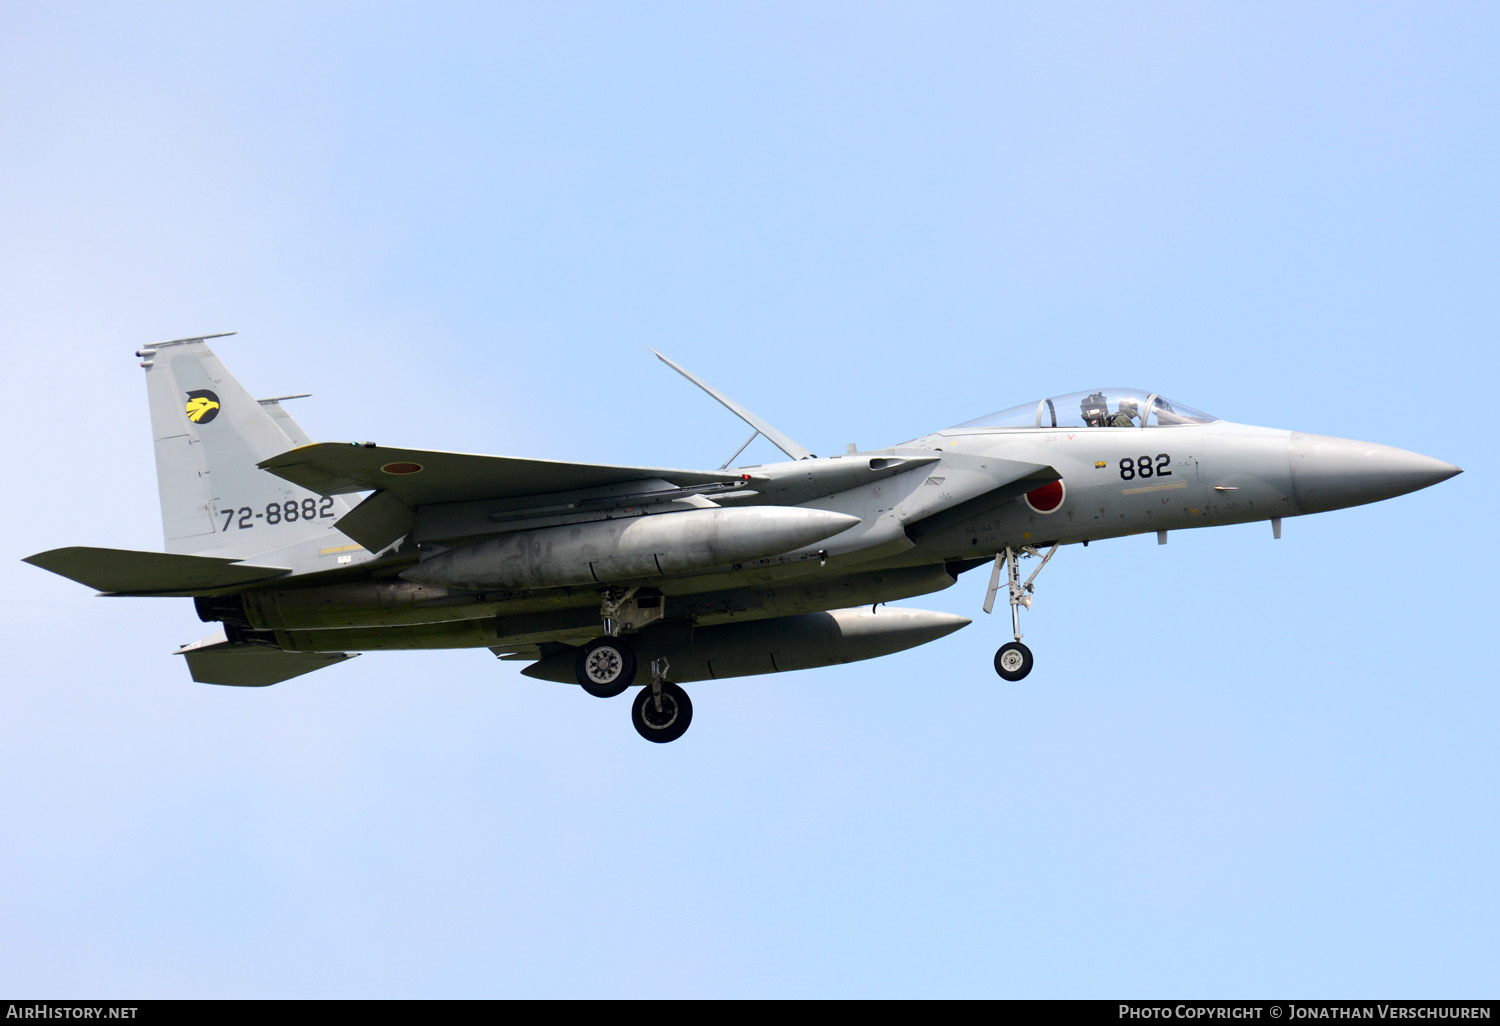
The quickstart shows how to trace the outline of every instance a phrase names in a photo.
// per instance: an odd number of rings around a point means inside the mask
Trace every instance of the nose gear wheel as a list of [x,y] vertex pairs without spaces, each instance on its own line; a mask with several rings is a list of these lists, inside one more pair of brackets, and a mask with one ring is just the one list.
[[1033,657],[1028,647],[1019,642],[1011,642],[1001,647],[996,653],[994,664],[997,674],[1007,681],[1019,681],[1026,677],[1032,669]]

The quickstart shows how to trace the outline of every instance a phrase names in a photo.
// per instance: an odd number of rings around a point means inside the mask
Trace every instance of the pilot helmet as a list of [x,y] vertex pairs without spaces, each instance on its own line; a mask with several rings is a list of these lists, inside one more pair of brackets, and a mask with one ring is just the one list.
[[1133,418],[1139,415],[1139,405],[1136,400],[1129,398],[1120,400],[1118,411],[1120,414],[1124,414]]
[[1109,415],[1107,402],[1103,393],[1095,392],[1081,402],[1081,411],[1083,422],[1090,426],[1101,426],[1105,424]]

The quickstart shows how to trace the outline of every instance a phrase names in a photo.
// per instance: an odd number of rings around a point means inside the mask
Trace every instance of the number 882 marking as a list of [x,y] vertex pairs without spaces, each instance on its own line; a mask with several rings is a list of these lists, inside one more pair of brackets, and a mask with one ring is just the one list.
[[1119,463],[1120,476],[1122,480],[1128,481],[1140,478],[1171,476],[1171,471],[1167,469],[1170,462],[1170,455],[1163,453],[1153,457],[1145,455],[1135,458],[1122,458]]

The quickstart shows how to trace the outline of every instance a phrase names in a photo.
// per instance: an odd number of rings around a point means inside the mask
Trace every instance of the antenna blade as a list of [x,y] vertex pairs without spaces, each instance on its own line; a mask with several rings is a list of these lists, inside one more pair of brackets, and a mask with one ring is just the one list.
[[648,350],[660,360],[686,378],[755,429],[788,456],[795,460],[813,458],[814,454],[760,418],[682,367],[648,346]]

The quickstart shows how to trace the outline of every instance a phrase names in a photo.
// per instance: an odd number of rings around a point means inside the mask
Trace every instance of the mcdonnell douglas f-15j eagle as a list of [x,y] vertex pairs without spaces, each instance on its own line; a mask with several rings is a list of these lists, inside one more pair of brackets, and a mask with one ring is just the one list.
[[[240,686],[270,685],[371,650],[478,647],[530,664],[521,672],[608,698],[641,683],[632,711],[637,732],[656,743],[681,737],[692,717],[691,701],[677,682],[811,668],[889,654],[935,640],[970,622],[952,614],[879,605],[949,587],[963,571],[993,563],[985,611],[1006,595],[1016,639],[997,651],[994,669],[1004,680],[1019,681],[1032,669],[1032,653],[1020,642],[1019,607],[1029,606],[1037,574],[1062,544],[1201,526],[1270,520],[1278,537],[1281,518],[1374,502],[1436,484],[1461,471],[1444,461],[1381,445],[1224,422],[1145,390],[1112,388],[1042,399],[888,448],[819,457],[661,356],[783,451],[789,463],[731,469],[692,470],[574,463],[311,441],[276,399],[254,399],[224,368],[201,337],[149,345],[137,354],[146,372],[167,553],[69,546],[30,556],[27,561],[113,596],[191,596],[203,621],[221,621],[224,630],[181,649],[195,681]],[[1023,581],[1021,558],[1041,560]]]

